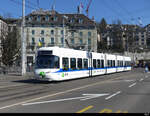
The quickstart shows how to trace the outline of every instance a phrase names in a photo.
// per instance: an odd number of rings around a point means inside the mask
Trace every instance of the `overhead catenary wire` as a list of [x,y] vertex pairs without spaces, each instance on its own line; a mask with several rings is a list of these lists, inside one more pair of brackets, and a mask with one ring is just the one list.
[[111,12],[112,10],[114,14],[118,17],[119,16],[126,20],[128,23],[131,23],[131,21],[127,19],[123,16],[121,15],[123,14],[121,14],[116,10],[112,7],[110,6],[112,5],[108,4],[105,0],[103,2],[107,8],[111,10]]
[[[22,6],[22,2],[15,0],[9,0],[12,2],[19,5],[20,6]],[[28,4],[25,5],[26,7],[33,10],[33,9],[37,9],[35,7],[31,6],[32,5],[28,3]]]
[[38,7],[38,4],[33,3],[31,0],[26,0],[26,4],[33,5],[31,6]]
[[[116,2],[118,5],[121,10],[122,8],[122,12],[123,10],[131,19],[133,21],[134,19],[131,13],[121,4],[120,3],[118,0],[113,1]],[[132,22],[132,23],[133,23],[133,22]]]

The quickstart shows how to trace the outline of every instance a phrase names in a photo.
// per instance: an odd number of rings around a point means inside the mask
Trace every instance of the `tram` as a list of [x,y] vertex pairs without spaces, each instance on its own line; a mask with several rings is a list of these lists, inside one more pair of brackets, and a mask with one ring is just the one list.
[[71,49],[67,48],[51,47],[42,47],[37,51],[36,58],[34,73],[35,75],[35,79],[41,80],[52,81],[60,81],[72,79],[87,77],[90,77],[100,75],[108,74],[126,71],[130,71],[131,69],[131,58],[126,56],[121,56],[109,54],[100,53],[90,52],[78,50]]

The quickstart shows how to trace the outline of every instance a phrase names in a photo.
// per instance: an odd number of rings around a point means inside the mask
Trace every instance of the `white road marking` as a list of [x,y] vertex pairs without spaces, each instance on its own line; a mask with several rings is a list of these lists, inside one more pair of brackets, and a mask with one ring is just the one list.
[[[13,104],[1,107],[0,106],[0,110],[3,109],[13,107],[18,105],[25,104],[25,103],[34,101],[46,98],[54,96],[63,94],[78,90],[93,86],[104,83],[109,82],[110,82],[115,79],[112,79],[104,81],[91,84],[87,85],[72,89],[61,92],[60,92],[53,94],[49,94],[49,95],[36,98],[28,100],[21,102],[20,102]],[[121,76],[120,78],[122,78]]]
[[[61,92],[60,92],[53,94],[49,94],[49,95],[36,98],[24,101],[9,105],[1,107],[0,106],[0,110],[3,109],[13,107],[18,105],[25,104],[25,103],[34,101],[46,98],[54,96],[63,94],[78,90],[93,86],[104,83],[113,81],[115,79],[111,79],[109,80],[103,81],[88,85],[82,86],[78,88],[73,88],[75,89],[68,90]],[[121,78],[123,77],[118,77],[118,79]]]
[[87,100],[99,97],[107,95],[109,95],[109,93],[106,93],[102,94],[83,94],[83,95],[88,97],[81,99],[82,100]]
[[121,91],[120,91],[116,92],[116,93],[111,95],[111,96],[106,97],[105,100],[107,100],[121,93]]
[[136,80],[123,80],[126,82],[131,82]]
[[131,82],[136,80],[115,80],[112,82]]
[[148,76],[145,76],[145,78],[148,78]]
[[54,100],[39,102],[29,103],[21,104],[25,106],[26,105],[32,105],[39,104],[48,103],[57,102],[66,101],[79,99],[82,100],[86,100],[99,97],[107,95],[110,95],[106,93],[107,94],[81,94],[84,96],[80,97],[69,98],[63,99]]
[[143,78],[139,80],[141,81],[145,80],[143,79]]
[[132,87],[137,84],[135,83],[132,84],[128,87]]

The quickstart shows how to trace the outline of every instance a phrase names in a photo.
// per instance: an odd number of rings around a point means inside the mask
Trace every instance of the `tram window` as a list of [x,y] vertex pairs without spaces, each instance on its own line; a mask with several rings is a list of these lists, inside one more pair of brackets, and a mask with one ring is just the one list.
[[60,57],[54,57],[54,68],[59,68],[59,63],[60,65],[59,60],[60,62],[59,58]]
[[107,60],[107,67],[109,67],[109,60]]
[[83,60],[84,64],[84,69],[88,69],[88,59],[85,59]]
[[107,67],[109,67],[109,63],[107,59]]
[[119,65],[121,68],[121,61],[119,61]]
[[93,59],[93,68],[96,68],[96,59]]
[[104,60],[101,60],[101,68],[104,68]]
[[107,61],[109,62],[109,67],[111,67],[111,60]]
[[121,66],[123,66],[123,61],[121,61]]
[[109,67],[111,67],[111,60],[109,60]]
[[71,58],[70,61],[70,66],[72,70],[76,69],[76,59],[75,58]]
[[100,60],[97,60],[97,68],[100,68]]
[[120,61],[118,61],[118,66],[120,66]]
[[115,60],[113,60],[113,67],[115,67]]
[[81,69],[82,69],[82,59],[80,58],[78,58],[78,68]]
[[126,63],[126,66],[130,66],[130,62],[128,60]]
[[50,68],[59,68],[60,64],[59,63],[59,57],[58,56],[48,55],[38,55],[37,57],[36,64],[36,68],[45,68],[43,69]]
[[111,66],[109,67],[113,67],[113,62],[114,61],[110,60]]
[[128,66],[128,62],[126,61],[125,60],[125,65],[123,66]]
[[63,70],[68,70],[69,68],[69,59],[67,58],[63,58],[62,60]]

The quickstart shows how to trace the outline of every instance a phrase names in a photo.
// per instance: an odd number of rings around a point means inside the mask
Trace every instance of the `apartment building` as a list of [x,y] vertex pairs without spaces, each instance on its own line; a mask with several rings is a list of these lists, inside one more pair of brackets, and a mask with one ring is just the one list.
[[[96,23],[84,15],[82,14],[62,14],[57,12],[53,10],[51,11],[40,9],[35,11],[34,11],[27,15],[26,18],[26,28],[25,28],[27,44],[27,64],[32,63],[34,63],[36,50],[40,47],[42,46],[47,46],[45,47],[52,46],[67,47],[77,49],[87,50],[96,52],[97,50],[97,30],[95,24]],[[39,42],[42,43],[41,46],[39,46]]]
[[149,48],[150,50],[150,24],[149,24],[145,26],[145,28],[147,39],[147,48]]
[[[128,51],[133,52],[135,48],[136,49],[146,49],[147,47],[147,39],[148,41],[147,37],[148,29],[150,30],[150,26],[149,29],[148,27],[146,32],[146,29],[141,27],[137,25],[128,25],[130,24],[123,25],[123,23],[120,27],[118,34],[119,33],[120,33],[120,37],[122,40],[122,44],[121,44],[124,50],[124,51]],[[113,28],[112,24],[108,25],[105,31],[106,32],[100,33],[102,39],[106,44],[108,47],[109,49],[109,46],[113,46],[116,42],[114,41],[115,37],[114,39],[111,34],[114,29]],[[150,39],[150,36],[149,37]]]

